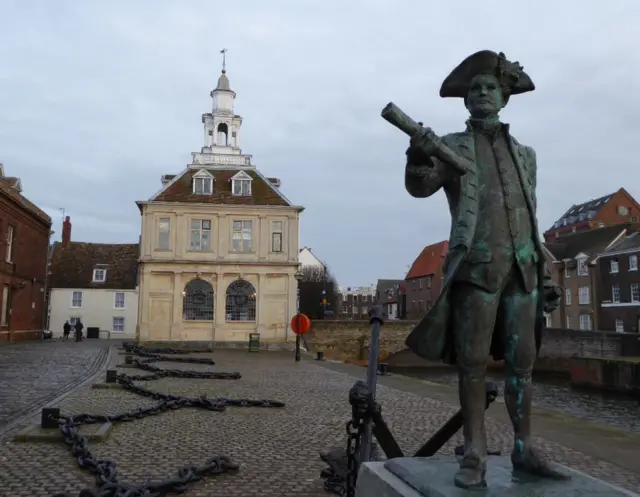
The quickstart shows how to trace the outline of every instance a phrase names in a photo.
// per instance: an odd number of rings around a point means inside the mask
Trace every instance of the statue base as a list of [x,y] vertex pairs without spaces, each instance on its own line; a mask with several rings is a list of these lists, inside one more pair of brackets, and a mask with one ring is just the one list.
[[355,497],[468,497],[475,494],[484,497],[566,497],[570,495],[579,495],[583,497],[640,497],[640,495],[612,485],[578,471],[555,463],[555,468],[571,476],[570,480],[560,481],[532,476],[513,472],[510,457],[487,457],[487,488],[480,490],[465,490],[454,486],[454,475],[459,467],[457,458],[453,456],[434,456],[427,458],[399,458],[381,462],[372,462],[363,464],[358,475]]

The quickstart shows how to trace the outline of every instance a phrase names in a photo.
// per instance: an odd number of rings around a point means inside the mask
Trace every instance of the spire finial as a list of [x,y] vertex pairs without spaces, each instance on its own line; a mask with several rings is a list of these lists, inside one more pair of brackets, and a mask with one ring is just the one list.
[[223,57],[222,66],[222,73],[226,73],[226,54],[227,50],[228,49],[224,48],[219,52],[221,53]]

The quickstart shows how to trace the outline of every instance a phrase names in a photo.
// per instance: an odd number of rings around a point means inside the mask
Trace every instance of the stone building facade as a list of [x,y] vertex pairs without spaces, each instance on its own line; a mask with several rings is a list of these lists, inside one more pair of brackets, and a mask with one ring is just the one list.
[[147,201],[138,202],[142,217],[140,272],[140,291],[137,340],[141,342],[247,342],[250,333],[260,333],[261,342],[283,342],[291,337],[288,323],[296,311],[298,253],[299,249],[299,216],[304,208],[292,204],[281,192],[279,179],[265,177],[252,162],[252,156],[243,154],[239,144],[242,118],[234,112],[235,94],[224,69],[213,92],[213,111],[202,116],[205,142],[200,152],[192,153],[192,162],[179,174],[162,176],[162,189]]

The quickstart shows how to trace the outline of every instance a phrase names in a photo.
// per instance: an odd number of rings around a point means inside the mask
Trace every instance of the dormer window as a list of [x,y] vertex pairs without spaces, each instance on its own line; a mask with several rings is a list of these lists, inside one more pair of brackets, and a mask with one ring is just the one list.
[[251,188],[252,178],[248,174],[243,171],[241,171],[232,177],[232,194],[235,196],[251,196]]
[[106,269],[102,268],[95,268],[93,271],[93,282],[100,283],[102,283],[106,281]]
[[213,178],[210,173],[204,170],[201,170],[193,176],[193,193],[200,195],[211,195],[213,191]]

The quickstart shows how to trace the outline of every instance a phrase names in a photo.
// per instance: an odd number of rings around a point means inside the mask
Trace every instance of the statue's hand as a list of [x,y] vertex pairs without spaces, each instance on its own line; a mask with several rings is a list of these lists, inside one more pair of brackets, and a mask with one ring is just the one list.
[[544,299],[543,308],[544,312],[549,313],[553,312],[560,306],[561,300],[564,293],[563,288],[557,285],[550,280],[545,282],[544,287]]
[[413,136],[410,141],[410,145],[409,149],[427,157],[433,156],[438,146],[440,139],[431,128],[425,127],[421,129],[421,131]]

